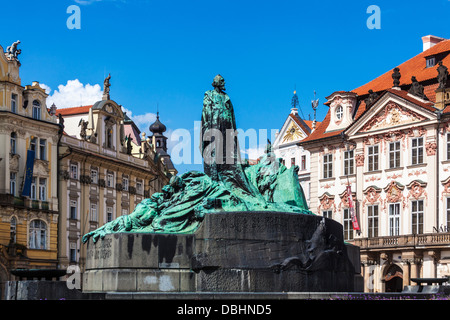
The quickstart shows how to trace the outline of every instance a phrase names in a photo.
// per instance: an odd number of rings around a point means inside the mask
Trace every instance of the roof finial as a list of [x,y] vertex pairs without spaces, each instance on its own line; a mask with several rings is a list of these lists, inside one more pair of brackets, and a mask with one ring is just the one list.
[[319,103],[319,99],[316,99],[316,92],[314,89],[314,98],[311,102],[314,113],[314,119],[312,125],[312,129],[314,130],[316,126],[316,110],[318,106]]

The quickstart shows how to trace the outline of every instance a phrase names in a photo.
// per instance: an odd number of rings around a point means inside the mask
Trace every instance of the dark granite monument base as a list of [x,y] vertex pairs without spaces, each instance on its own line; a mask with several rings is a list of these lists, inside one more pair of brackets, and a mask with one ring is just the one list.
[[332,220],[313,215],[273,212],[218,212],[211,214],[207,214],[198,230],[193,234],[125,233],[110,234],[94,243],[91,238],[88,242],[86,268],[83,278],[83,292],[355,292],[362,291],[360,276],[359,248],[344,243],[342,225]]

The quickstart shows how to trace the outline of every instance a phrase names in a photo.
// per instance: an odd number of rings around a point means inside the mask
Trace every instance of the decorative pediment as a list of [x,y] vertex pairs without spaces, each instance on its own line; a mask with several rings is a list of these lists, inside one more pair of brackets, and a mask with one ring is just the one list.
[[368,202],[371,204],[375,203],[375,202],[379,201],[381,190],[382,189],[375,186],[370,186],[363,190],[365,197],[363,204],[364,206],[364,203]]
[[300,140],[305,138],[306,136],[305,134],[300,128],[294,121],[290,121],[290,123],[286,130],[285,130],[281,143],[286,143]]
[[419,180],[415,180],[408,184],[407,187],[409,190],[409,195],[410,199],[412,197],[416,199],[418,199],[422,197],[427,197],[426,188],[427,183],[423,181]]
[[414,123],[426,119],[425,117],[409,109],[403,107],[392,101],[387,103],[385,107],[368,121],[366,123],[362,128],[361,131],[364,132],[381,129],[390,128],[401,125],[405,124]]

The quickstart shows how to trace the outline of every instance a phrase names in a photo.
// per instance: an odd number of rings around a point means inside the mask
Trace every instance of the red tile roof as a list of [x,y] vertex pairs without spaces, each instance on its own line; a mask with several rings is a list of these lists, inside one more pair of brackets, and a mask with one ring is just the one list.
[[[359,103],[354,118],[355,122],[366,110],[364,99],[370,89],[379,93],[380,98],[385,91],[390,92],[424,108],[431,111],[436,111],[433,107],[435,99],[435,91],[437,87],[437,73],[438,61],[442,60],[444,65],[450,67],[450,40],[443,40],[427,50],[406,61],[398,66],[401,74],[400,85],[404,89],[412,83],[411,78],[414,75],[419,82],[426,82],[424,85],[424,92],[430,101],[428,102],[423,102],[410,96],[407,91],[392,89],[393,85],[392,72],[394,67],[382,75],[367,83],[351,91],[358,94]],[[324,119],[309,136],[300,142],[301,143],[338,136],[344,131],[344,129],[330,132],[325,132],[330,120],[329,110]],[[428,68],[426,66],[426,57],[436,56],[436,65]],[[443,112],[450,112],[450,107],[447,107]]]
[[[397,66],[400,70],[401,75],[400,82],[400,86],[409,85],[412,83],[411,78],[413,75],[420,82],[436,78],[437,74],[438,61],[442,60],[444,65],[450,67],[450,40],[443,40],[427,50],[422,52],[414,57]],[[375,92],[383,91],[393,86],[392,71],[395,66],[393,68],[382,75],[367,83],[351,91],[356,93],[360,96],[368,94],[368,90],[372,89]],[[428,68],[426,66],[426,56],[436,56],[436,65]],[[435,88],[429,88],[425,93],[430,100],[434,102],[434,92]]]
[[83,106],[77,107],[64,108],[58,109],[56,111],[56,115],[58,115],[60,114],[64,116],[65,115],[71,115],[84,114],[89,112],[89,109],[93,106],[91,105],[87,106]]

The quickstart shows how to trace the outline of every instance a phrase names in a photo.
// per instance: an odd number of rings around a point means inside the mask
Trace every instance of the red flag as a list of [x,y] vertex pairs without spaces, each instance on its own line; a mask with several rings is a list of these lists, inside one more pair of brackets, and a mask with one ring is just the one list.
[[360,231],[360,229],[357,218],[355,213],[355,209],[353,204],[352,197],[351,187],[349,184],[347,187],[347,194],[349,207],[352,220],[353,228],[355,230]]

